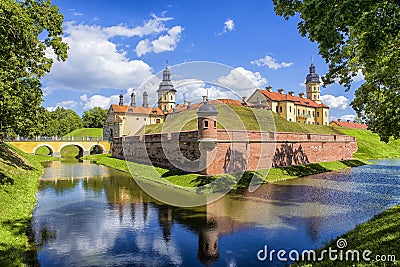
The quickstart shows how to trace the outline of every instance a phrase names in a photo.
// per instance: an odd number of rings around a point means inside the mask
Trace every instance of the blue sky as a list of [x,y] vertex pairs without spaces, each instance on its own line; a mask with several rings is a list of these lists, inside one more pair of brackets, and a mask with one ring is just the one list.
[[[226,73],[221,72],[221,79],[232,85],[238,79],[234,74],[239,72],[260,88],[270,85],[275,90],[282,88],[287,92],[292,90],[298,93],[305,91],[304,82],[312,56],[318,73],[322,76],[327,70],[326,62],[318,55],[318,45],[300,36],[297,30],[298,19],[294,18],[287,21],[275,15],[272,0],[224,1],[172,1],[148,0],[144,1],[53,0],[65,17],[64,22],[65,41],[70,45],[69,57],[66,62],[55,62],[51,71],[43,80],[44,101],[43,105],[50,110],[58,106],[74,109],[79,114],[97,105],[107,109],[110,104],[118,102],[118,94],[123,93],[128,104],[128,96],[134,88],[138,94],[138,103],[143,84],[147,79],[163,70],[167,59],[170,66],[195,61],[206,61],[219,63],[229,66]],[[346,93],[342,86],[335,84],[322,89],[321,94],[325,103],[331,106],[331,118],[354,118],[355,113],[349,106],[356,88],[363,82],[360,74],[350,91]],[[189,96],[195,101],[204,92],[206,85],[200,84],[178,88],[178,102]],[[171,72],[176,85],[194,77],[179,77],[172,66]],[[154,101],[157,87],[157,78],[152,85],[145,88]],[[233,97],[217,90],[210,93],[211,97]],[[249,95],[250,91],[238,88],[238,95]]]

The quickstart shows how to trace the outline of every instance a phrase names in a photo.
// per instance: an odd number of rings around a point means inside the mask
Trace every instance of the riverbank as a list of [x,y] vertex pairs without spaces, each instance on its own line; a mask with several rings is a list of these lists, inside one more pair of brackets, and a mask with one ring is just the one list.
[[30,250],[27,233],[30,229],[30,221],[32,212],[36,202],[36,193],[38,189],[38,179],[43,172],[43,168],[39,162],[42,160],[50,160],[52,157],[44,157],[41,159],[33,155],[29,155],[3,143],[0,143],[0,263],[4,266],[18,266],[23,265],[26,260],[25,255]]
[[[330,247],[333,249],[337,249],[338,240],[343,239],[347,241],[347,246],[343,249],[344,251],[353,250],[357,250],[360,254],[360,262],[352,261],[345,262],[337,260],[338,261],[331,261],[325,257],[324,261],[302,262],[293,265],[296,266],[306,266],[310,264],[313,266],[354,266],[355,264],[358,266],[400,266],[400,229],[399,225],[400,219],[400,205],[397,205],[377,215],[367,222],[358,225],[352,230],[330,242],[327,246],[316,251],[316,255],[321,255],[321,251]],[[368,257],[371,261],[366,261],[362,260],[362,252],[367,250],[371,251],[371,253]]]
[[[195,190],[200,187],[214,186],[210,190],[215,191],[224,190],[227,186],[236,188],[249,186],[250,182],[256,182],[257,184],[277,182],[278,181],[297,178],[304,176],[339,170],[358,166],[365,165],[366,162],[359,160],[349,160],[315,163],[311,164],[291,166],[279,168],[274,168],[263,170],[245,172],[243,175],[227,174],[215,176],[204,176],[199,174],[189,173],[183,173],[162,168],[145,165],[118,159],[112,158],[110,154],[104,154],[100,155],[94,155],[83,157],[82,159],[90,160],[96,163],[120,170],[125,172],[132,173],[136,177],[174,186],[180,187],[187,190]],[[217,188],[215,184],[209,185],[214,181],[222,178],[223,183],[218,183],[218,186],[224,185],[224,188],[219,187]]]

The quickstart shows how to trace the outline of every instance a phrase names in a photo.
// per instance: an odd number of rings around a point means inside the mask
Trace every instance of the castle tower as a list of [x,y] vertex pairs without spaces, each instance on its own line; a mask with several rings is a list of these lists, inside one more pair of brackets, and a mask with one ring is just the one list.
[[131,97],[131,101],[130,106],[132,107],[136,107],[136,103],[135,94],[136,93],[132,92]]
[[309,73],[306,77],[306,90],[307,98],[312,100],[319,104],[321,103],[320,96],[320,80],[319,76],[315,71],[315,67],[313,63],[312,62],[309,68]]
[[205,104],[200,107],[197,113],[198,117],[198,138],[201,139],[217,139],[217,117],[218,113],[214,105],[209,104],[208,100]]
[[158,95],[158,106],[161,110],[165,111],[170,109],[175,108],[175,96],[176,90],[175,90],[170,78],[170,72],[168,68],[168,64],[166,67],[163,72],[163,78],[161,82],[157,91]]
[[142,105],[144,108],[148,108],[149,107],[148,102],[148,93],[145,91],[144,90],[143,97],[143,101]]
[[123,96],[121,93],[119,96],[119,106],[123,106]]

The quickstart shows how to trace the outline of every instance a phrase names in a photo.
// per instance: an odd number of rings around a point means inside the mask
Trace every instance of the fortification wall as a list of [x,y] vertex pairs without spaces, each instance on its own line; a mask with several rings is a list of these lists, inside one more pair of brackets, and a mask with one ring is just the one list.
[[298,133],[272,132],[246,131],[230,131],[218,130],[218,140],[198,140],[198,131],[193,131],[125,137],[115,139],[112,148],[112,156],[140,163],[149,164],[170,169],[179,169],[189,172],[198,172],[209,175],[240,172],[248,170],[253,170],[329,161],[351,159],[353,153],[357,151],[357,144],[355,138],[343,135],[329,135]]

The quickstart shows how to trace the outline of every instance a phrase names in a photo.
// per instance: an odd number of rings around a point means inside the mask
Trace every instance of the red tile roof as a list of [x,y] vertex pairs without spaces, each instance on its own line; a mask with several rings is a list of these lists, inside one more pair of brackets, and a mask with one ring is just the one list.
[[319,104],[312,100],[311,99],[294,96],[286,94],[282,94],[278,92],[271,92],[267,90],[263,90],[259,89],[260,92],[273,101],[279,101],[277,102],[284,101],[291,101],[298,105],[308,106],[313,107],[321,107],[328,108],[330,107],[324,104],[323,103]]
[[121,106],[116,104],[112,104],[111,106],[114,112],[119,113],[127,113],[127,112],[131,113],[148,114],[163,115],[163,113],[161,109],[159,108],[152,108],[154,107],[145,108],[141,106],[132,107],[130,106]]
[[364,123],[359,123],[348,121],[342,121],[336,120],[338,121],[332,121],[330,124],[334,123],[335,124],[338,126],[346,128],[355,128],[362,129],[366,129],[369,127]]

